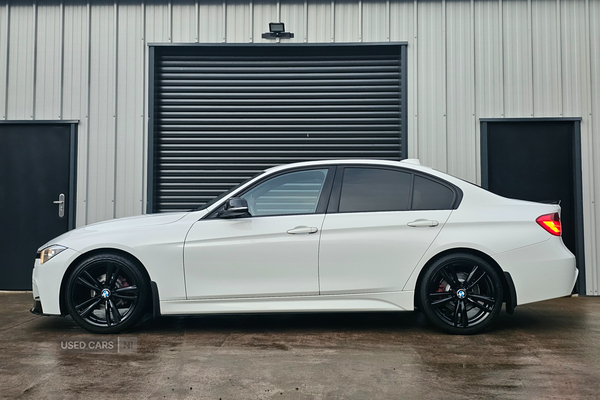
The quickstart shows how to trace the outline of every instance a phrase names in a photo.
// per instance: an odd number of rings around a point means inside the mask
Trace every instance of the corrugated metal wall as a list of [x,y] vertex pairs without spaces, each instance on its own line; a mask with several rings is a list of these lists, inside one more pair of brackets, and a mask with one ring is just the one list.
[[365,42],[408,41],[409,156],[421,158],[423,163],[477,183],[480,179],[479,154],[479,118],[510,117],[582,116],[582,137],[587,294],[599,294],[600,281],[597,250],[600,244],[600,206],[594,201],[600,187],[600,123],[600,71],[600,0],[578,0],[366,1],[245,1],[233,0],[155,1],[49,1],[5,0],[0,3],[0,117],[5,120],[80,119],[78,178],[77,225],[143,213],[146,197],[148,42],[259,43],[270,22],[281,20],[296,37],[289,42]]

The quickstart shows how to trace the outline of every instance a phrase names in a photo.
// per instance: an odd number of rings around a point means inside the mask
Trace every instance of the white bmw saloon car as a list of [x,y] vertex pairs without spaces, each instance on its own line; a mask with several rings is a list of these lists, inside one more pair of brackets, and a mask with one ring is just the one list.
[[34,314],[70,316],[78,325],[94,333],[116,333],[135,326],[147,311],[158,315],[192,315],[212,313],[321,312],[342,311],[411,311],[418,307],[436,327],[454,334],[480,333],[494,322],[504,303],[510,314],[517,305],[570,295],[578,274],[574,257],[561,241],[560,206],[504,198],[444,173],[420,165],[418,160],[390,161],[346,160],[305,162],[271,168],[193,211],[147,215],[103,222],[76,229],[54,239],[39,249],[33,272]]

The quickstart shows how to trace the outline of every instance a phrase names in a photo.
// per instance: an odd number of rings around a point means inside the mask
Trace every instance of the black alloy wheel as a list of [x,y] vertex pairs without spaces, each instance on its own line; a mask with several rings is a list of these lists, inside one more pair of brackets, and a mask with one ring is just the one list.
[[485,329],[495,320],[501,309],[503,301],[503,292],[502,283],[495,269],[486,261],[470,254],[460,253],[447,255],[437,260],[428,268],[419,284],[419,300],[423,310],[430,321],[439,328],[447,332],[455,334],[472,334],[481,332]]
[[93,333],[113,333],[120,332],[135,325],[144,314],[149,284],[137,265],[126,258],[115,254],[97,254],[81,262],[73,271],[69,277],[65,294],[69,313],[75,322],[85,329]]

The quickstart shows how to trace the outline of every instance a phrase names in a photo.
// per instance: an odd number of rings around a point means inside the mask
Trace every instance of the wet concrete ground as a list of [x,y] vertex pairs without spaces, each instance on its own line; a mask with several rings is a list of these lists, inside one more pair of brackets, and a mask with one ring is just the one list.
[[518,307],[512,316],[502,313],[494,330],[475,336],[450,336],[434,330],[419,313],[302,314],[187,317],[164,317],[156,324],[150,321],[121,337],[137,338],[137,352],[130,354],[94,354],[61,350],[59,338],[104,340],[107,336],[87,334],[69,318],[35,316],[29,313],[31,293],[0,293],[0,398],[101,398],[280,399],[556,399],[600,399],[600,298],[583,297],[565,298]]

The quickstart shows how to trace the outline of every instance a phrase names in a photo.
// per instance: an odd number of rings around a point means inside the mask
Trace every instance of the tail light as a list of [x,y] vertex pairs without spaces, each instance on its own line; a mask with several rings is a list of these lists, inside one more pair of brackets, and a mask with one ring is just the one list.
[[546,214],[541,216],[536,219],[536,222],[548,232],[553,235],[560,236],[562,232],[561,221],[558,213],[552,213],[550,214]]

